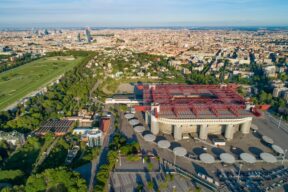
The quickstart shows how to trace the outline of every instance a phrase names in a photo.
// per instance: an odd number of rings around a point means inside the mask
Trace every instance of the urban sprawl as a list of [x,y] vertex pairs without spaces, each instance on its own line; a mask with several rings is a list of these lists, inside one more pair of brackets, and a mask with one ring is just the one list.
[[167,191],[223,191],[242,192],[283,191],[288,190],[288,162],[287,158],[288,144],[288,31],[284,29],[259,28],[254,30],[238,29],[129,29],[56,29],[4,30],[0,32],[0,191]]

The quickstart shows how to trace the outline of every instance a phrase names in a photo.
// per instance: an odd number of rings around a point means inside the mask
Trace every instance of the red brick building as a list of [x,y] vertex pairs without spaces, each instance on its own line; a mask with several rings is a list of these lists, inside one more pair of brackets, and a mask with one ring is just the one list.
[[111,119],[108,117],[102,117],[100,123],[100,130],[104,132],[105,133],[107,133],[111,124]]

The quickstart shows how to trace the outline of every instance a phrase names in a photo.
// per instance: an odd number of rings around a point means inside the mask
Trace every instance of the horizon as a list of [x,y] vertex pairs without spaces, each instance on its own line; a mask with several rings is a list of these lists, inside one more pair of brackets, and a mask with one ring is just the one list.
[[85,30],[85,28],[89,28],[92,30],[141,30],[139,29],[148,30],[162,30],[160,29],[166,30],[164,29],[171,30],[227,30],[236,31],[238,30],[243,31],[247,31],[268,30],[275,31],[282,30],[287,31],[288,29],[288,25],[278,26],[246,26],[170,26],[166,25],[168,26],[113,26],[109,27],[101,26],[38,26],[26,27],[22,26],[16,27],[4,27],[0,26],[0,31],[28,31],[33,29],[33,30],[37,29],[42,30],[46,29],[51,30],[62,30],[60,29],[69,30]]
[[287,11],[288,6],[288,2],[283,0],[204,0],[200,2],[195,0],[184,0],[180,1],[174,0],[158,0],[154,1],[150,0],[145,1],[119,0],[66,0],[59,2],[55,0],[25,0],[2,0],[0,3],[0,28],[20,28],[43,27],[82,27],[86,26],[110,28],[119,27],[167,27],[176,26],[181,27],[185,26],[206,27],[222,27],[241,26],[245,27],[266,26],[288,26],[288,15]]

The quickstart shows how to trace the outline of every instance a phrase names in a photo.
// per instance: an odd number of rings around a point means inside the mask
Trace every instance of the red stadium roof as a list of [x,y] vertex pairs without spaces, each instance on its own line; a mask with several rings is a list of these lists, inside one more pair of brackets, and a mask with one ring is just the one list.
[[196,118],[232,118],[253,116],[253,113],[245,109],[246,107],[245,101],[235,90],[235,86],[211,85],[199,85],[165,84],[158,84],[154,85],[144,85],[143,92],[143,100],[144,106],[151,106],[151,104],[158,105],[160,106],[160,112],[156,116],[168,118],[179,118],[183,119]]

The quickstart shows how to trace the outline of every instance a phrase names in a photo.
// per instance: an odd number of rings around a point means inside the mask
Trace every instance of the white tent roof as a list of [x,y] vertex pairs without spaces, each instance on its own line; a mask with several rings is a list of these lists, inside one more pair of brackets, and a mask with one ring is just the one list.
[[248,163],[252,163],[251,164],[256,162],[256,160],[255,156],[251,155],[253,154],[247,153],[241,153],[240,156],[240,158],[244,161]]
[[269,153],[264,153],[266,152],[260,154],[261,159],[268,163],[276,163],[277,161],[276,157],[273,155]]
[[185,156],[187,154],[187,150],[185,148],[181,147],[177,147],[173,149],[173,153],[177,156]]
[[139,126],[141,125],[134,127],[134,130],[139,133],[141,133],[145,131],[145,127],[143,126]]
[[228,153],[224,153],[220,154],[220,156],[221,161],[225,162],[223,163],[231,164],[235,163],[235,157],[232,155]]
[[215,160],[214,156],[211,155],[207,153],[202,153],[199,157],[201,161],[205,163],[210,164],[215,162]]
[[272,145],[272,149],[276,152],[280,154],[284,154],[284,150],[279,146],[274,144]]
[[155,140],[156,138],[156,136],[152,134],[147,134],[144,136],[144,140],[147,141],[151,142]]
[[262,138],[265,142],[269,144],[273,144],[274,143],[273,139],[267,136],[263,136]]
[[252,124],[251,127],[251,129],[256,130],[258,130],[258,126],[254,124]]
[[128,113],[124,115],[125,118],[130,119],[134,118],[134,114]]
[[132,120],[129,120],[130,125],[134,126],[140,123],[139,120],[135,119],[130,119]]
[[169,148],[170,146],[170,142],[166,140],[160,140],[158,143],[158,147],[161,148]]

